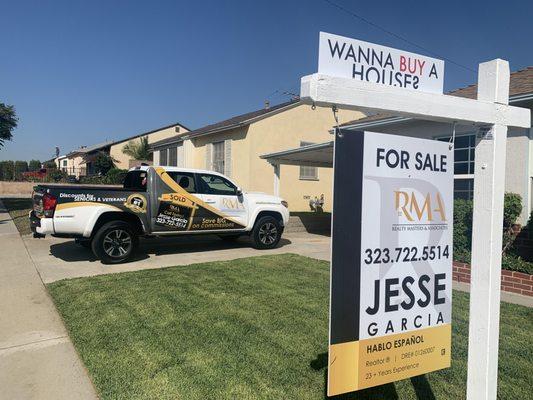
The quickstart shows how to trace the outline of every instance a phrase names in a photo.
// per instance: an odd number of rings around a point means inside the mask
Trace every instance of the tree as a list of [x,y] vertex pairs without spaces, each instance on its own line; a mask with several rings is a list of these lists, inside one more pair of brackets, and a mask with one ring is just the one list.
[[123,146],[122,151],[125,154],[131,157],[135,160],[149,160],[150,156],[149,146],[148,141],[148,137],[144,136],[146,137],[141,137],[139,141],[134,140],[130,140],[128,143]]
[[22,179],[22,175],[23,173],[28,171],[28,162],[26,161],[21,160],[17,160],[14,165],[15,175],[15,179],[20,180]]
[[18,118],[17,117],[13,106],[0,103],[0,148],[4,146],[4,142],[12,139],[12,130],[17,127]]
[[41,162],[38,160],[31,159],[29,163],[29,171],[37,171],[41,169]]
[[104,152],[100,151],[96,156],[93,163],[94,165],[95,172],[100,174],[105,175],[110,169],[115,168],[114,159],[108,154]]
[[57,169],[57,166],[55,162],[53,161],[46,161],[45,163],[44,161],[43,167],[47,169]]

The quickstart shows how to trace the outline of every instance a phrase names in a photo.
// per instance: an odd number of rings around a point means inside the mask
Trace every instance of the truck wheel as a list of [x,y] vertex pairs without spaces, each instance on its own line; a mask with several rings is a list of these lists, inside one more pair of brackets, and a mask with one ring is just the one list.
[[283,229],[279,222],[274,217],[266,216],[259,219],[255,224],[251,235],[252,243],[253,247],[257,249],[271,249],[276,247],[280,240]]
[[136,249],[138,244],[138,237],[131,225],[123,221],[114,221],[104,224],[96,233],[92,241],[92,249],[94,254],[105,264],[115,264],[125,262],[132,256]]

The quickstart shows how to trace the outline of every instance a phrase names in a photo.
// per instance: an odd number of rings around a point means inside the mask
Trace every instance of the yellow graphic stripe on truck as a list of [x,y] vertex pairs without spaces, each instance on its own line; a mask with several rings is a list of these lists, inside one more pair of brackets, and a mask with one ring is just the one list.
[[95,202],[87,201],[85,202],[73,202],[63,203],[57,204],[56,209],[56,211],[59,211],[71,208],[80,207],[97,206],[102,207],[100,206],[105,206],[117,211],[124,211],[119,208],[115,206],[108,204]]

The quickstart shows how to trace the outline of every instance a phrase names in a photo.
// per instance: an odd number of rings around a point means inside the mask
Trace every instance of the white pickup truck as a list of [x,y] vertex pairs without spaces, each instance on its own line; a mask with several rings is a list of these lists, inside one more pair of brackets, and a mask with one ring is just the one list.
[[225,239],[233,239],[249,234],[253,247],[260,249],[269,249],[277,246],[289,217],[288,204],[280,198],[265,194],[244,192],[228,178],[216,172],[169,167],[143,167],[132,168],[126,175],[123,186],[107,187],[86,185],[76,186],[54,185],[39,185],[34,188],[32,210],[29,217],[34,237],[41,237],[47,234],[59,237],[75,238],[79,244],[90,248],[103,263],[118,263],[127,261],[135,253],[139,236],[158,236],[204,234],[216,234]]

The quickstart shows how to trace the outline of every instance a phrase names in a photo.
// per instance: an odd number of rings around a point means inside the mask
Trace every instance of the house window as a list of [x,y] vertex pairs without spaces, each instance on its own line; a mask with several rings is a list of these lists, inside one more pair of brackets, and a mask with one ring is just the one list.
[[224,171],[225,154],[224,147],[225,143],[224,141],[220,142],[212,143],[212,167],[213,171],[224,174],[225,170]]
[[164,150],[160,150],[160,152],[159,165],[164,166],[166,166],[168,161],[167,154],[168,154],[168,150],[166,149],[162,149]]
[[[299,179],[302,180],[318,180],[318,169],[317,167],[305,166],[300,166],[300,175]],[[310,142],[306,142],[302,141],[301,143],[300,141],[300,147],[307,146],[314,144],[315,143]]]
[[[467,134],[467,135],[456,136],[454,146],[454,198],[471,200],[473,197],[475,148],[476,134]],[[444,141],[449,142],[451,138],[450,137],[438,138],[439,141]]]
[[173,147],[168,149],[168,165],[171,166],[177,166],[177,147]]

